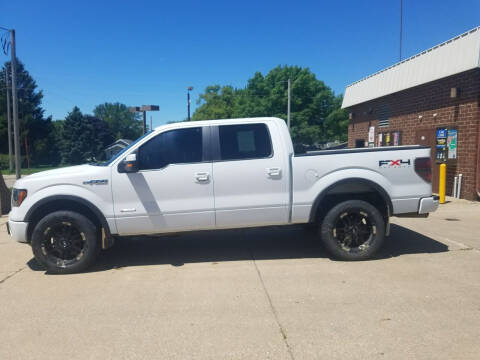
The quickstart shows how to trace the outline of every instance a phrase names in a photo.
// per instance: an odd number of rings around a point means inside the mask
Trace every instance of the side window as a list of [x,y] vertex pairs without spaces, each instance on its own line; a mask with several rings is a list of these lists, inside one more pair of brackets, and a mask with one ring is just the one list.
[[222,160],[231,160],[248,159],[265,158],[272,155],[272,145],[268,129],[265,124],[247,124],[243,125],[223,125],[219,126],[220,153]]
[[193,163],[202,161],[202,127],[189,128],[169,131],[160,134],[143,145],[139,148],[137,157],[138,157],[139,170],[156,169],[162,168],[170,164]]

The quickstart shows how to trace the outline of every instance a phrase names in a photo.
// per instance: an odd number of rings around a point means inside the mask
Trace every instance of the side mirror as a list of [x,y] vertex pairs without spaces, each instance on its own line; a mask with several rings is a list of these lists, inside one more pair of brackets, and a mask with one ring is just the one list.
[[128,155],[119,163],[118,168],[118,172],[123,173],[133,173],[138,172],[138,166],[136,157],[136,153],[133,153]]

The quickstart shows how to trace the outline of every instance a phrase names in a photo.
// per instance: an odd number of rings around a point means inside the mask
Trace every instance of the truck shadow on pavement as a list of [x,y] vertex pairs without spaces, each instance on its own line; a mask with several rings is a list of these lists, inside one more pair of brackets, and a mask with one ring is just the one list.
[[[332,260],[322,247],[320,242],[313,231],[309,231],[300,226],[292,227],[276,227],[189,233],[171,235],[143,237],[131,237],[118,239],[113,247],[101,253],[95,264],[88,272],[95,272],[134,266],[161,265],[181,266],[187,263],[238,261],[245,260],[299,259],[304,258],[327,258]],[[414,231],[398,225],[392,224],[391,235],[385,242],[383,247],[371,261],[382,260],[407,254],[424,254],[444,252],[448,251],[448,247],[444,244]],[[33,258],[27,263],[31,269],[43,271]]]

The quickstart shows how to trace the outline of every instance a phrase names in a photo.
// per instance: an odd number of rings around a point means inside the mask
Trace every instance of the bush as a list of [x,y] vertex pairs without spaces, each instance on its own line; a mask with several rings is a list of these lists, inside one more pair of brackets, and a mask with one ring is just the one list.
[[[0,154],[0,170],[3,170],[3,174],[8,174],[9,166],[9,158],[8,154]],[[21,166],[22,168],[26,168],[27,166],[27,160],[25,156],[21,156]],[[15,171],[15,157],[13,160],[13,171]]]
[[9,168],[9,158],[8,154],[0,154],[0,170],[8,170]]

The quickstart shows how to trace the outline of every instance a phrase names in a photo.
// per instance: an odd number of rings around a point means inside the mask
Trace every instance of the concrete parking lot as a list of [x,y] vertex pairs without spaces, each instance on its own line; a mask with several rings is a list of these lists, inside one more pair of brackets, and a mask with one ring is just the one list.
[[96,266],[89,273],[61,276],[48,275],[35,264],[29,246],[15,243],[6,235],[5,216],[0,221],[0,359],[345,359],[479,359],[480,349],[480,203],[455,200],[444,205],[428,219],[393,219],[392,234],[381,252],[374,260],[362,262],[341,262],[330,259],[315,239],[301,228],[254,229],[123,240],[101,255]]

